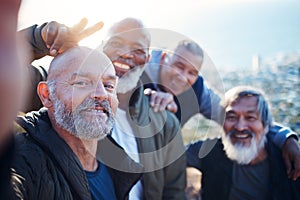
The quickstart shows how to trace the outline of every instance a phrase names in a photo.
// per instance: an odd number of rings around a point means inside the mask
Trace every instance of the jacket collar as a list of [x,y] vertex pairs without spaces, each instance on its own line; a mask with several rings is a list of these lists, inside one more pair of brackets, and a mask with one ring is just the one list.
[[80,199],[92,199],[88,188],[88,184],[85,173],[79,160],[65,141],[61,138],[59,136],[53,128],[51,124],[50,120],[48,116],[47,109],[43,108],[39,112],[36,111],[26,114],[25,117],[18,117],[16,120],[19,125],[23,127],[30,136],[51,158],[55,164],[61,171],[69,182],[70,186]]
[[[53,128],[47,113],[47,109],[43,108],[39,112],[36,111],[29,113],[24,117],[18,117],[16,120],[19,125],[22,126],[31,137],[52,159],[55,164],[62,172],[79,199],[91,199],[88,183],[85,173],[79,160],[65,141],[61,138],[59,136]],[[123,149],[109,136],[108,137],[98,142],[97,159],[104,163],[107,167],[114,184],[116,194],[118,199],[125,199],[131,188],[141,177],[142,166],[130,159]],[[133,171],[125,171],[129,169]]]

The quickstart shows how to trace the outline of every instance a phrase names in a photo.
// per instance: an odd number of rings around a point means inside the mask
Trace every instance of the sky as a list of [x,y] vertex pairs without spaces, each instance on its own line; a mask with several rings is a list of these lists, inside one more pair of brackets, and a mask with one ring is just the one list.
[[[287,53],[300,52],[300,1],[296,0],[153,0],[149,1],[135,0],[47,0],[23,0],[19,14],[19,29],[49,21],[56,21],[71,26],[79,22],[81,18],[86,17],[91,25],[99,21],[103,21],[105,25],[103,29],[81,42],[80,44],[92,47],[96,47],[104,39],[106,31],[111,24],[126,17],[132,17],[139,18],[145,23],[146,27],[156,30],[166,30],[165,33],[169,33],[174,36],[181,36],[192,39],[202,46],[212,63],[218,68],[246,68],[251,66],[252,59],[253,55],[258,55],[264,58],[275,56],[280,53]],[[159,39],[163,42],[172,37],[170,37],[166,35]],[[50,59],[46,59],[37,62],[46,63]]]

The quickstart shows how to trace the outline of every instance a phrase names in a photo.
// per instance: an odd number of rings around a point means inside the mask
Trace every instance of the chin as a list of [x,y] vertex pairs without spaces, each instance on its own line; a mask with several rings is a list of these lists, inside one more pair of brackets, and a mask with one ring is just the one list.
[[248,164],[257,157],[258,154],[260,149],[263,148],[266,140],[266,136],[265,136],[257,143],[256,144],[255,137],[252,137],[250,144],[241,142],[237,142],[233,144],[231,141],[230,136],[223,134],[222,135],[222,144],[223,142],[225,152],[228,158],[232,160],[238,162],[236,163],[244,165]]

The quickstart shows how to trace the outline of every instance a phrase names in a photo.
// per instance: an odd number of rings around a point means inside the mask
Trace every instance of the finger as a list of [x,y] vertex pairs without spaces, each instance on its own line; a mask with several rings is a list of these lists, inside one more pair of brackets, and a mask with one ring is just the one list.
[[283,154],[283,158],[286,168],[286,172],[289,178],[292,178],[290,177],[291,173],[292,166],[288,157],[289,156],[285,156],[285,154]]
[[151,100],[150,104],[153,108],[154,113],[155,112],[158,112],[159,108],[159,99],[160,97],[156,94],[158,93],[154,93],[152,94],[151,95]]
[[151,94],[150,99],[150,106],[152,107],[156,106],[155,105],[156,94],[154,93],[155,94]]
[[60,27],[59,23],[55,22],[56,21],[52,21],[48,23],[45,27],[46,28],[42,30],[42,36],[45,43],[48,48],[50,48],[52,45],[56,37],[58,31],[59,25]]
[[101,29],[104,25],[104,23],[103,22],[99,22],[94,25],[84,30],[80,33],[79,38],[82,39],[87,37],[93,34]]
[[178,108],[175,102],[171,102],[173,103],[169,103],[167,106],[167,109],[171,112],[176,113],[178,109]]
[[293,173],[291,175],[292,178],[295,182],[300,176],[300,172],[298,171],[293,170]]
[[80,20],[80,22],[71,27],[71,30],[78,33],[82,31],[88,23],[88,20],[85,18],[84,18]]
[[298,177],[299,179],[300,175],[300,158],[298,157],[297,157],[294,162],[294,168],[292,176],[293,180],[296,181]]
[[159,105],[159,111],[161,112],[167,109],[167,105],[171,102],[169,99],[164,98],[162,99],[161,100],[161,101]]
[[152,95],[151,94],[151,91],[153,91],[149,88],[147,88],[144,90],[144,94],[148,96]]
[[58,29],[57,35],[50,49],[50,55],[55,56],[59,51],[64,44],[67,38],[67,36],[69,31],[67,27],[63,25],[61,25]]

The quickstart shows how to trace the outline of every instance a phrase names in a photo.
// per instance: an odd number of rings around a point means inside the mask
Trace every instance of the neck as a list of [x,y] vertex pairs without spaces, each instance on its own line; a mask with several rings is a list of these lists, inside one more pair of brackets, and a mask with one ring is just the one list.
[[66,142],[78,158],[81,163],[84,170],[89,171],[94,171],[97,169],[98,165],[96,158],[97,144],[97,140],[86,140],[75,137],[75,136],[61,128],[57,126],[53,126],[56,131],[61,138]]
[[123,110],[126,110],[127,109],[129,105],[129,101],[132,95],[133,91],[128,91],[128,92],[124,94],[119,93],[118,92],[117,97],[119,101],[119,105],[118,107]]
[[257,156],[248,164],[253,165],[254,165],[265,160],[266,159],[268,155],[267,151],[263,148],[262,147],[260,151],[259,151]]

